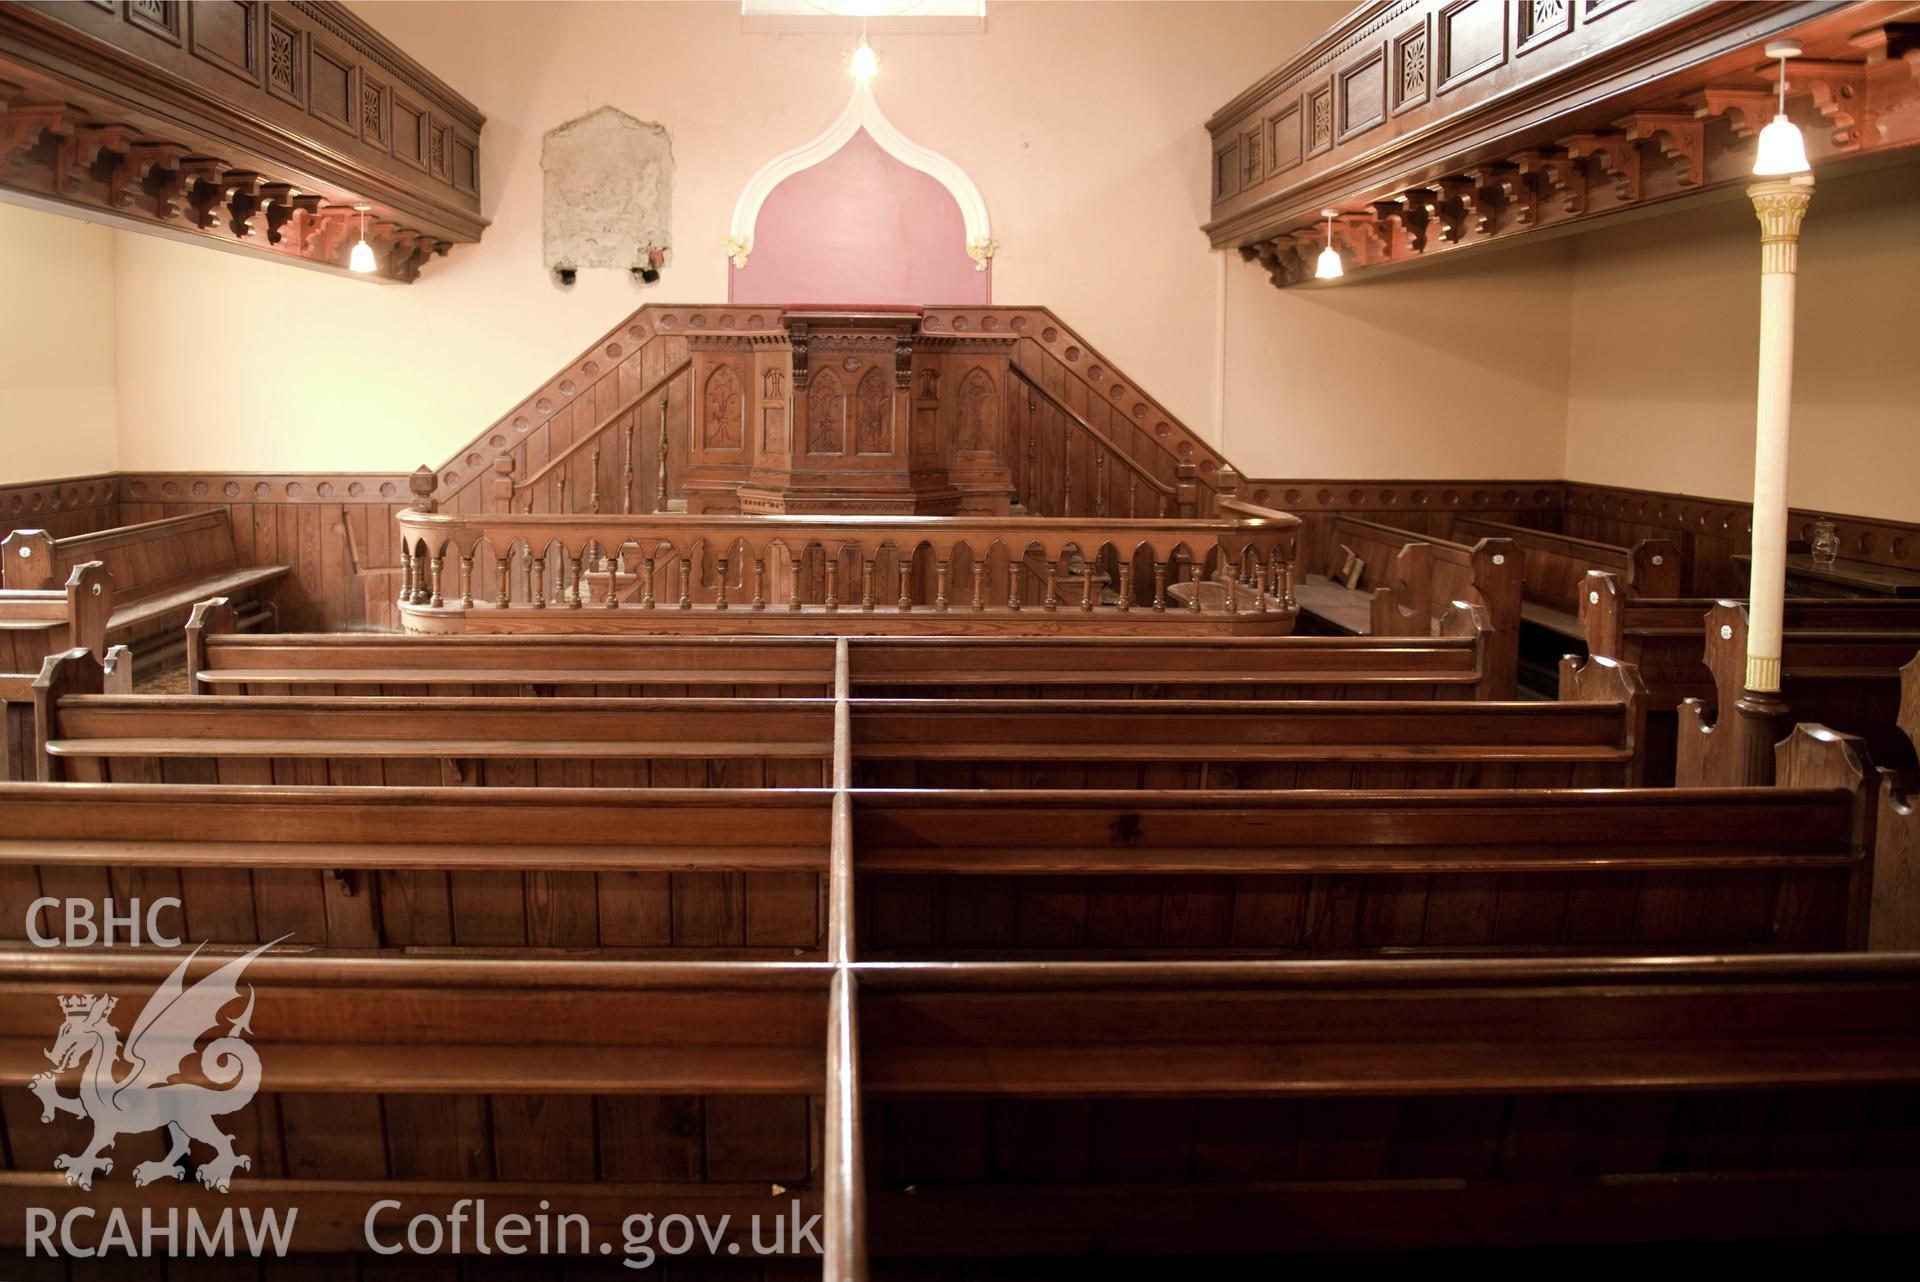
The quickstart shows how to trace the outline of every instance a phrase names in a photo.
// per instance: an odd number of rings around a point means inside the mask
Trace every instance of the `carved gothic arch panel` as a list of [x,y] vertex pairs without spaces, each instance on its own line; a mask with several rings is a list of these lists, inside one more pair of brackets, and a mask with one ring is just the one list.
[[822,370],[810,376],[807,386],[807,453],[812,454],[843,454],[845,450],[845,397],[840,379],[831,370]]
[[703,446],[713,449],[740,449],[744,438],[744,405],[739,379],[730,366],[721,365],[710,375],[704,389]]
[[889,381],[877,366],[868,371],[859,384],[856,396],[856,417],[855,450],[861,454],[885,455],[893,453],[893,434],[891,418],[891,395]]

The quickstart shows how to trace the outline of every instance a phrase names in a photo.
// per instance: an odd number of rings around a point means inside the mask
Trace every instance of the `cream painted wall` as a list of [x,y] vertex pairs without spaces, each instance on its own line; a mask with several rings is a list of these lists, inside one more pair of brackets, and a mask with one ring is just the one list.
[[[737,4],[356,3],[356,9],[486,111],[482,198],[493,223],[480,245],[457,250],[410,287],[380,287],[132,234],[119,235],[120,456],[126,469],[405,469],[439,462],[636,306],[650,300],[700,302],[725,298],[725,224],[740,188],[763,160],[820,132],[847,97],[846,34],[743,35]],[[1199,228],[1209,208],[1204,120],[1217,106],[1342,14],[1346,3],[992,3],[985,35],[876,35],[884,61],[876,93],[897,127],[966,167],[984,192],[1002,248],[995,262],[995,300],[1051,305],[1173,410],[1203,432],[1213,422],[1216,265]],[[541,269],[539,148],[542,132],[605,103],[671,129],[676,167],[672,257],[659,285],[641,289],[618,271],[586,271],[571,292],[558,289]],[[1242,289],[1235,306],[1258,316],[1271,299]]]
[[0,202],[0,481],[34,481],[89,475],[114,470],[116,422],[113,261],[113,232],[104,226]]
[[1258,267],[1237,262],[1228,265],[1227,428],[1222,451],[1254,477],[1553,479],[1563,474],[1570,333],[1570,245],[1560,242],[1462,257],[1371,280],[1358,273],[1334,287],[1275,290]]
[[[1748,202],[1739,199],[1590,235],[1576,242],[1572,273],[1572,349],[1567,410],[1567,474],[1570,479],[1741,500],[1751,498],[1752,441],[1758,336],[1758,228]],[[1909,165],[1820,182],[1803,230],[1798,293],[1790,498],[1795,505],[1920,522],[1920,164]]]

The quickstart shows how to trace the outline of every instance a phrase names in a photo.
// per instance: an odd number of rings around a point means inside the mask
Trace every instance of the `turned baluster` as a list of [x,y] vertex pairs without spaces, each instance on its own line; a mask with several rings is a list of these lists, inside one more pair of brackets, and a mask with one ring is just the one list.
[[442,608],[444,604],[441,588],[444,552],[436,552],[431,559],[431,596],[428,604],[433,608]]
[[790,594],[788,606],[790,612],[799,612],[802,608],[802,598],[800,585],[801,579],[801,558],[797,555],[791,555],[790,560]]
[[556,475],[556,503],[555,512],[559,514],[567,514],[569,510],[567,504],[567,480],[564,474]]
[[691,585],[691,559],[684,556],[679,559],[679,595],[678,608],[682,610],[690,610],[692,606],[690,593]]
[[1058,601],[1057,590],[1058,558],[1049,558],[1047,564],[1047,571],[1043,601],[1043,610],[1054,611],[1057,607]]
[[668,398],[663,390],[659,403],[659,424],[657,438],[656,512],[668,511]]
[[570,572],[571,578],[567,599],[567,609],[580,609],[583,605],[582,585],[583,581],[583,557],[577,553],[567,557],[567,568]]
[[598,515],[600,511],[600,494],[598,488],[598,482],[601,453],[600,449],[595,449],[590,455],[591,479],[591,487],[589,499],[589,513]]
[[1165,613],[1166,605],[1167,562],[1156,558],[1154,564],[1154,587],[1153,608],[1155,612]]
[[936,564],[936,577],[935,608],[937,612],[945,612],[948,608],[947,592],[948,588],[949,564],[946,558],[938,558]]
[[510,603],[510,557],[504,553],[496,556],[496,567],[497,581],[495,607],[501,609],[507,609]]
[[1200,557],[1191,557],[1189,564],[1189,575],[1190,597],[1187,607],[1188,613],[1197,613],[1201,611],[1200,594],[1199,590],[1201,571]]
[[1122,612],[1130,611],[1132,604],[1132,563],[1130,557],[1122,557],[1119,566],[1118,608]]
[[634,470],[633,466],[634,446],[634,436],[637,425],[637,413],[629,418],[624,438],[623,461],[623,487],[622,510],[623,514],[631,514],[633,505]]
[[1022,607],[1021,576],[1024,569],[1024,554],[1017,557],[1010,553],[1008,571],[1008,610],[1019,611]]
[[544,609],[546,605],[545,594],[545,555],[536,555],[531,558],[529,570],[529,586],[530,606],[535,609]]
[[646,555],[643,559],[642,570],[643,596],[641,604],[643,609],[651,610],[656,608],[655,585],[655,558]]
[[758,611],[765,609],[765,562],[763,557],[754,557],[754,583],[751,609]]
[[1130,473],[1128,491],[1127,514],[1129,519],[1135,518],[1137,514],[1137,502],[1139,486],[1138,476]]
[[412,604],[415,584],[415,559],[408,547],[403,544],[402,552],[403,568],[402,584],[399,596],[399,604]]
[[828,551],[825,555],[826,589],[825,607],[829,612],[838,611],[838,582],[839,558],[837,554]]
[[910,556],[902,556],[898,561],[899,579],[899,589],[898,608],[903,612],[910,611],[912,605],[911,596],[911,577],[912,565]]
[[533,597],[533,582],[532,561],[529,553],[528,559],[522,562],[523,592],[523,598],[530,603]]
[[722,556],[716,558],[716,564],[719,580],[716,592],[715,609],[725,611],[728,607],[728,557]]
[[473,556],[470,554],[461,556],[460,566],[461,606],[465,608],[472,608],[474,604],[472,592]]
[[1225,585],[1226,591],[1224,608],[1226,613],[1231,614],[1238,613],[1237,599],[1240,591],[1240,584],[1236,575],[1229,573]]
[[1267,568],[1255,553],[1253,566],[1254,574],[1255,612],[1264,613],[1268,611],[1267,596]]
[[1096,441],[1095,471],[1095,515],[1103,519],[1107,514],[1107,455],[1104,439]]
[[[1280,601],[1282,611],[1289,611],[1295,608],[1296,602],[1293,591],[1292,576],[1292,567],[1290,561],[1278,559],[1278,568],[1281,586]],[[1278,558],[1277,551],[1274,556]]]
[[604,608],[611,609],[618,608],[618,580],[623,567],[624,555],[614,559],[605,560],[606,584],[601,604]]
[[972,589],[971,608],[977,612],[983,611],[985,607],[984,588],[984,579],[986,567],[984,557],[976,557],[972,566]]
[[870,612],[874,609],[873,585],[874,579],[874,560],[870,557],[862,557],[862,600],[861,607],[863,611]]
[[1081,606],[1083,612],[1090,612],[1093,608],[1093,596],[1095,576],[1093,563],[1083,558],[1083,576]]

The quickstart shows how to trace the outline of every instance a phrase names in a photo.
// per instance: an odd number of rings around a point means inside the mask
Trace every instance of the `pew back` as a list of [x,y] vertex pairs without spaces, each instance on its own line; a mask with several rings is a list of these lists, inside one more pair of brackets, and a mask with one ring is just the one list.
[[1630,597],[1677,597],[1683,580],[1680,550],[1668,539],[1643,539],[1630,548],[1473,516],[1456,516],[1452,531],[1462,539],[1499,538],[1510,540],[1521,555],[1524,601],[1536,608],[1528,613],[1529,620],[1570,636],[1579,636],[1578,602],[1588,574],[1597,570],[1614,574]]

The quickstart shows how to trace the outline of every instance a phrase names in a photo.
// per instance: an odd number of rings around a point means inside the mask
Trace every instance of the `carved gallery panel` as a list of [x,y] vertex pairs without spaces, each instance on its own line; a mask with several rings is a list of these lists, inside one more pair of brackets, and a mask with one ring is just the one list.
[[744,405],[738,378],[729,366],[719,366],[709,377],[703,395],[705,412],[704,419],[703,446],[710,449],[740,449],[743,443]]
[[845,398],[839,377],[829,370],[821,370],[810,377],[806,388],[808,405],[806,446],[808,454],[842,454],[845,450],[844,440]]
[[893,452],[893,436],[891,420],[891,397],[888,381],[878,367],[868,371],[859,384],[856,400],[856,451],[861,454],[888,455]]

